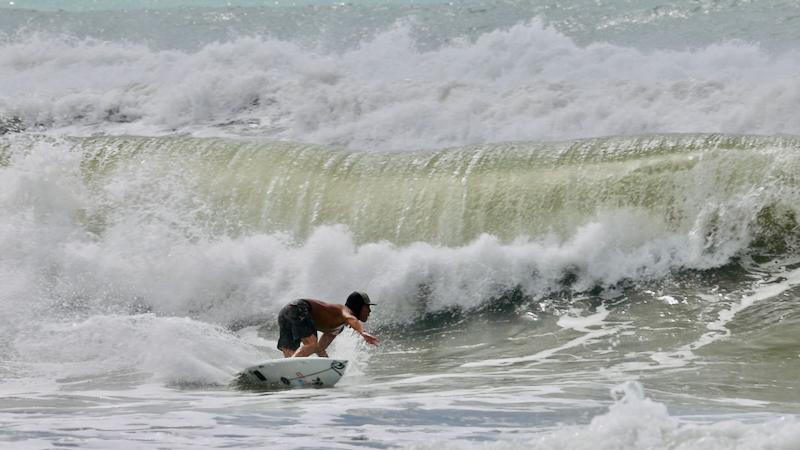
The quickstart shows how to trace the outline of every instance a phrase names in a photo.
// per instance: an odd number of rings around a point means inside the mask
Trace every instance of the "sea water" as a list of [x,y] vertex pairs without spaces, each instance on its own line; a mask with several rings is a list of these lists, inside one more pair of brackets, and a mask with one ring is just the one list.
[[[794,448],[800,446],[800,334],[800,178],[800,5],[776,1],[355,1],[7,0],[0,5],[0,444],[4,448],[294,448],[663,449]],[[238,390],[228,385],[239,369],[279,356],[276,316],[283,304],[300,297],[340,303],[354,290],[366,291],[377,304],[364,328],[382,340],[375,349],[347,330],[329,348],[330,356],[351,360],[344,378],[332,389],[259,392]]]

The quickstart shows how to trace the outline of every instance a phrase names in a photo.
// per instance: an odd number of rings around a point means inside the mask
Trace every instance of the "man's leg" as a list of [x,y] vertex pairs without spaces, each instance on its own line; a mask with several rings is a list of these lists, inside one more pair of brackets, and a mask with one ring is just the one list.
[[318,340],[316,334],[311,335],[301,339],[302,345],[292,356],[295,357],[306,357],[312,354],[317,352],[318,346]]
[[318,343],[318,349],[316,353],[321,357],[328,357],[326,350],[333,340],[338,334],[326,333],[323,333]]

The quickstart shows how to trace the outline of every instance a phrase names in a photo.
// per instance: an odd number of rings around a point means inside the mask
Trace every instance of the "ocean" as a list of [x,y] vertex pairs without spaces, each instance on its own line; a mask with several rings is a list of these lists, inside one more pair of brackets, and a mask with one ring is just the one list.
[[[800,449],[800,3],[774,0],[598,0],[354,1],[4,0],[0,10],[0,448],[187,449],[191,448],[380,449]],[[346,374],[334,388],[258,392],[230,385],[238,370],[279,356],[276,314],[296,297],[342,304],[352,291],[366,291],[377,304],[364,328],[382,341],[374,348],[349,329],[333,341],[330,356],[351,361]]]

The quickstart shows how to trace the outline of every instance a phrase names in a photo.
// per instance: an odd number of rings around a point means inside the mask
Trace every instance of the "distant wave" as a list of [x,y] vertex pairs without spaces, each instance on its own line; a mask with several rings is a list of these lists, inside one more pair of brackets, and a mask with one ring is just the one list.
[[288,41],[254,36],[206,45],[196,50],[153,50],[146,45],[40,34],[0,44],[0,132],[41,131],[63,134],[161,135],[177,133],[201,136],[242,136],[366,149],[426,149],[494,142],[558,140],[615,135],[709,132],[758,134],[797,133],[800,128],[800,91],[797,87],[800,53],[767,54],[756,45],[734,42],[685,51],[641,51],[634,48],[600,43],[583,46],[539,21],[535,20],[484,33],[473,40],[459,39],[429,50],[422,50],[408,21],[401,21],[345,50],[334,50]]

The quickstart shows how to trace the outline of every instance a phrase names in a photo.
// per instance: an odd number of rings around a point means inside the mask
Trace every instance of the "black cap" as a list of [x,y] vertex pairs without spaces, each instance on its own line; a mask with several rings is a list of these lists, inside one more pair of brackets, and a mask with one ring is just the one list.
[[345,304],[356,316],[359,316],[362,309],[364,305],[372,305],[376,304],[372,302],[367,294],[363,292],[352,292],[348,297]]

